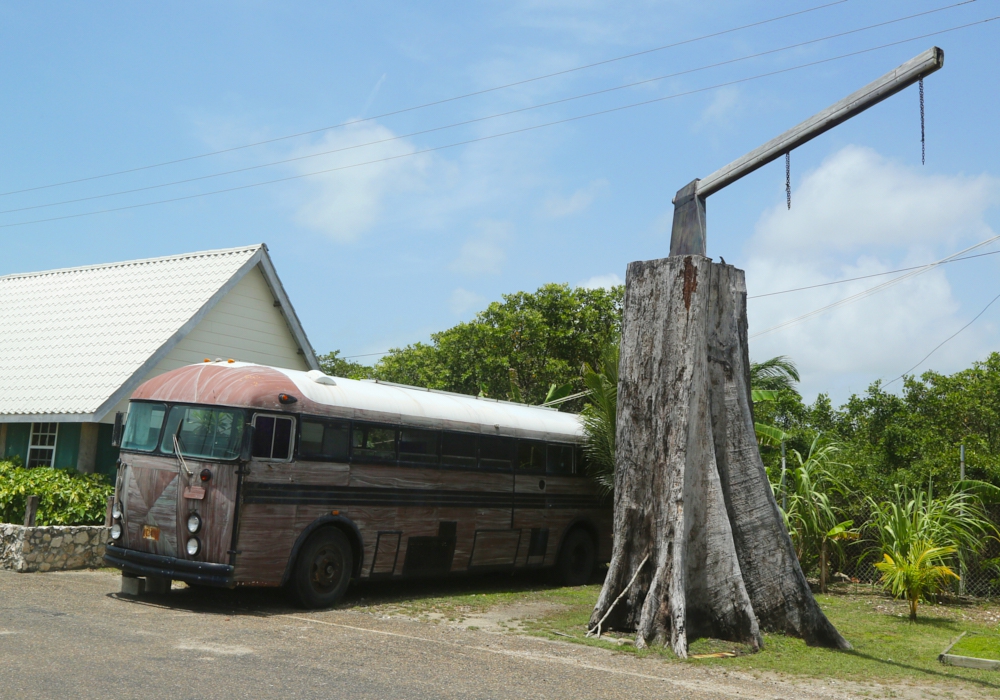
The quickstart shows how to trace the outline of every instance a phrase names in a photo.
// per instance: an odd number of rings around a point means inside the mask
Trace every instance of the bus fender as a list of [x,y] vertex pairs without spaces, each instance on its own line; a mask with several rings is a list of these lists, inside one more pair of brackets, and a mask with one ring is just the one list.
[[283,587],[289,581],[294,564],[300,549],[310,534],[321,527],[331,525],[338,527],[348,536],[355,558],[352,577],[356,579],[360,577],[363,561],[364,550],[363,539],[357,525],[351,520],[343,516],[326,515],[314,521],[304,528],[296,540],[292,548],[281,583]]
[[602,561],[600,554],[600,539],[598,529],[592,519],[586,516],[579,516],[570,522],[568,526],[564,529],[558,545],[556,557],[558,557],[567,536],[575,529],[583,529],[590,535],[594,543],[598,561]]

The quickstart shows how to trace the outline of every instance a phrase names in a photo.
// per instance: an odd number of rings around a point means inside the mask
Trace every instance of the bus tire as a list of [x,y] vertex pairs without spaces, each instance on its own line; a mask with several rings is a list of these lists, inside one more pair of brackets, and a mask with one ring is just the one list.
[[590,579],[596,564],[596,546],[592,537],[585,529],[579,527],[572,530],[566,537],[562,545],[557,562],[555,573],[557,581],[564,586],[578,586],[587,583]]
[[332,606],[343,596],[350,582],[353,569],[353,553],[349,541],[342,531],[334,527],[324,527],[311,534],[302,547],[297,557],[292,578],[292,590],[299,603],[306,608],[323,608]]

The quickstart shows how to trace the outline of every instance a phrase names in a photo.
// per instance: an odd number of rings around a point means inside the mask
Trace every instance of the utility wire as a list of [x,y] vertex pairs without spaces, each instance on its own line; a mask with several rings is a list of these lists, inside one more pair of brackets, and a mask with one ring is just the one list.
[[304,160],[409,138],[508,116],[609,93],[753,59],[865,31],[952,9],[977,0],[964,0],[957,3],[923,12],[833,34],[757,53],[643,80],[490,115],[367,142],[225,171],[152,185],[78,198],[2,210],[0,214],[12,213],[95,200],[205,180]]
[[1000,254],[1000,251],[989,252],[952,259],[949,259],[923,265],[904,268],[878,273],[818,284],[751,296],[746,297],[748,300],[790,293],[834,285],[865,279],[932,267],[939,265],[982,257]]
[[904,377],[922,364],[940,348],[961,333],[970,326],[977,320],[1000,298],[1000,294],[998,294],[970,321],[957,331],[939,344],[935,348],[916,364],[899,376],[881,386],[887,387]]
[[[530,83],[673,48],[717,37],[823,9],[848,2],[848,0],[837,0],[817,6],[748,24],[653,48],[505,84],[376,115],[296,133],[177,159],[92,176],[0,193],[3,196],[56,187],[171,165],[291,139],[356,124],[423,109]],[[963,5],[977,0],[966,0]]]
[[495,134],[469,139],[392,156],[306,173],[200,193],[130,205],[74,214],[4,224],[0,224],[0,229],[97,215],[198,198],[285,182],[414,156],[498,138],[612,113],[760,79],[855,56],[963,29],[997,20],[1000,16],[994,17],[853,52],[710,86],[558,120]]
[[[982,242],[970,248],[936,262],[918,266],[903,268],[886,272],[845,279],[821,284],[802,287],[748,297],[748,300],[758,298],[801,291],[881,276],[916,270],[923,270],[949,263],[968,260],[1000,254],[1000,251],[996,251],[960,257],[954,257],[964,252],[977,248],[999,239],[1000,235]],[[341,357],[337,359],[349,359],[362,357],[379,356],[388,354],[392,351],[377,352]],[[916,367],[928,358],[926,356]]]
[[934,267],[970,251],[976,249],[1000,239],[1000,234],[948,256],[937,262],[920,268],[914,271],[870,288],[868,289],[783,322],[752,335],[750,340],[772,332],[796,324],[829,310],[872,295],[906,280],[924,273]]

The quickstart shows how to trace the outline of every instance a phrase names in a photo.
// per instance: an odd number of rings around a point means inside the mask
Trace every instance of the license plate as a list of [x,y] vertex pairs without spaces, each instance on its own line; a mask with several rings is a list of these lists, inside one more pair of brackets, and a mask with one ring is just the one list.
[[204,488],[196,486],[188,486],[184,488],[183,496],[185,499],[204,500],[206,492]]
[[160,537],[160,529],[157,527],[146,525],[144,525],[142,531],[142,538],[149,540],[158,541]]

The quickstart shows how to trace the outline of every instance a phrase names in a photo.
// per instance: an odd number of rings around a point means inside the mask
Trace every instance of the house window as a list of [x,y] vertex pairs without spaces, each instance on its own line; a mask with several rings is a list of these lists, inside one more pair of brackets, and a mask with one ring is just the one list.
[[32,423],[27,463],[27,467],[52,467],[54,458],[58,429],[58,423]]

